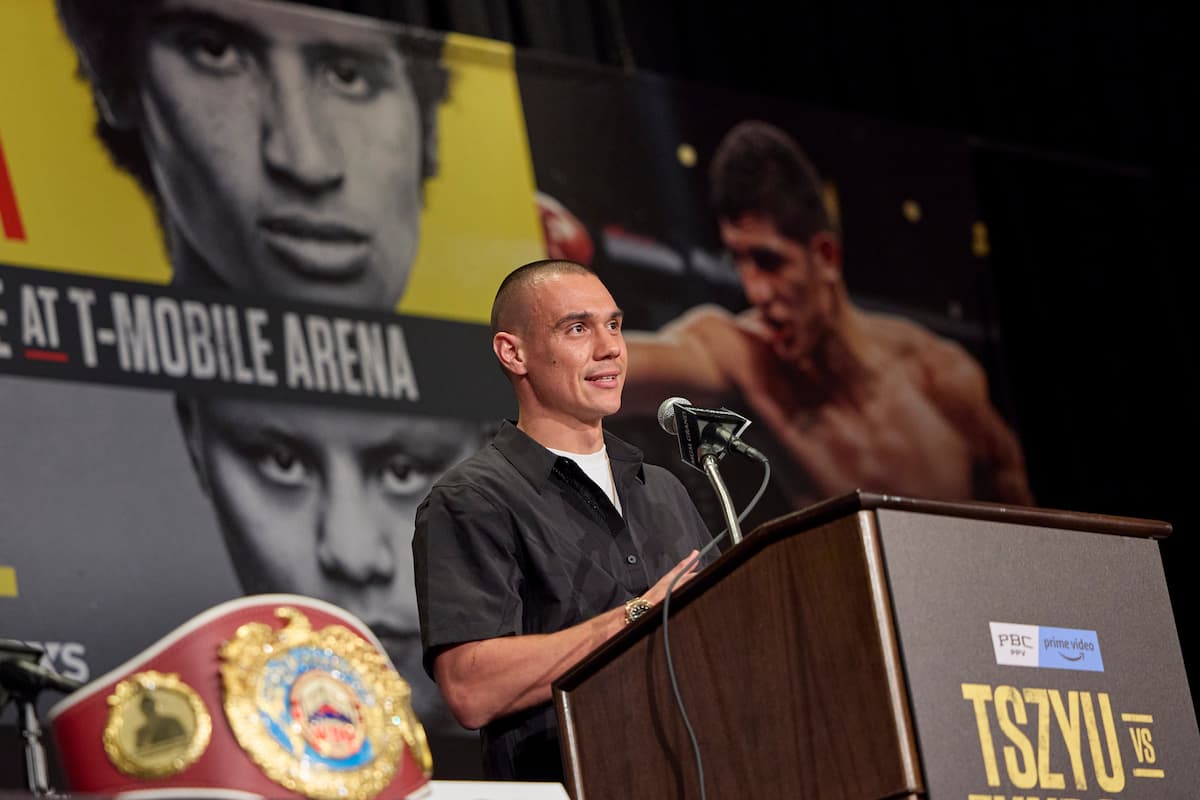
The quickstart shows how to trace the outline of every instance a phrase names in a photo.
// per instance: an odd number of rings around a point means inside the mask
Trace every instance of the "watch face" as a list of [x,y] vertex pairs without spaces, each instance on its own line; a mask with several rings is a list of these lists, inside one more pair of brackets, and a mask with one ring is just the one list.
[[628,602],[626,606],[626,617],[628,623],[638,619],[649,611],[651,606],[648,602],[640,598],[637,598]]

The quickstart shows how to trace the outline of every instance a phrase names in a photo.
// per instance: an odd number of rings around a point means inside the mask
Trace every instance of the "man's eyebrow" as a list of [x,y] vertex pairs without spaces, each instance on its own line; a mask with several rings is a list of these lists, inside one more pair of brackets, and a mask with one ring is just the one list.
[[465,437],[453,436],[447,433],[433,433],[432,435],[409,431],[396,431],[384,439],[366,444],[356,449],[360,457],[368,461],[376,462],[389,459],[396,455],[402,455],[424,466],[443,463],[456,456],[463,449]]
[[757,244],[746,248],[746,252],[754,253],[779,254],[782,252],[782,248],[774,244]]
[[332,61],[348,58],[359,61],[369,61],[379,68],[403,67],[403,57],[398,47],[390,43],[355,41],[351,42],[332,39],[303,44],[302,51],[309,57],[324,61]]
[[228,442],[232,442],[235,449],[268,445],[283,445],[307,459],[313,460],[318,452],[306,436],[293,430],[291,426],[270,422],[232,420],[210,416],[210,422],[219,436]]
[[[561,327],[569,323],[582,322],[588,322],[600,316],[594,312],[584,311],[576,311],[567,314],[557,320],[554,325],[555,329]],[[615,319],[623,319],[625,313],[620,309],[614,309],[606,318],[610,320]]]
[[150,29],[176,27],[182,28],[191,27],[216,29],[229,38],[257,47],[264,47],[270,42],[267,33],[245,22],[211,10],[186,8],[160,10],[152,13],[149,18]]
[[782,261],[786,259],[786,254],[781,250],[771,246],[754,246],[746,250],[745,254],[757,260]]

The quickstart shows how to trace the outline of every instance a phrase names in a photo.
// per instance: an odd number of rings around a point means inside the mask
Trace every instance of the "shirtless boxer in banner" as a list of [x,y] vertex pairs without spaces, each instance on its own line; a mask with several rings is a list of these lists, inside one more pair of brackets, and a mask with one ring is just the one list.
[[769,435],[781,485],[797,506],[855,489],[933,499],[979,499],[1033,505],[1020,443],[991,402],[984,370],[962,347],[902,318],[864,311],[852,304],[843,278],[841,241],[823,203],[818,176],[800,147],[781,130],[760,122],[744,122],[728,133],[714,155],[711,192],[722,241],[731,255],[751,308],[736,315],[714,305],[698,306],[653,333],[626,332],[632,374],[626,389],[625,413],[652,411],[665,396],[682,394],[697,405],[730,405],[750,413]]

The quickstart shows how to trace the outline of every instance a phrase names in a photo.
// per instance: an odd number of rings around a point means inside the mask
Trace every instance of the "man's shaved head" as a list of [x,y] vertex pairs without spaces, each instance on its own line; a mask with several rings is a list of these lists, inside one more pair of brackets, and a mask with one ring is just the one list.
[[493,335],[501,331],[514,332],[521,328],[528,309],[529,289],[550,277],[561,275],[594,275],[593,271],[576,262],[554,259],[544,259],[525,264],[513,270],[502,282],[495,297],[491,314],[491,328]]

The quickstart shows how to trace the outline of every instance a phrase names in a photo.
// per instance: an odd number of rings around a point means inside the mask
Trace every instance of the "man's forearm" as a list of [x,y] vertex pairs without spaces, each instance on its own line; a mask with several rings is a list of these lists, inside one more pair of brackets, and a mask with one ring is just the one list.
[[[605,642],[624,627],[626,615],[623,606],[605,612],[587,621],[554,633],[508,636],[472,641],[452,646],[436,655],[433,667],[435,680],[455,717],[464,727],[476,729],[500,717],[549,701],[552,697],[552,682],[582,658]],[[697,550],[692,550],[641,596],[651,606],[661,603],[668,588],[689,581],[698,567]]]
[[551,683],[582,658],[606,641],[624,626],[624,608],[616,608],[582,623],[554,633],[499,637],[456,645],[440,653],[433,662],[435,679],[452,712],[463,726],[474,730],[502,716],[549,701],[552,696]]

